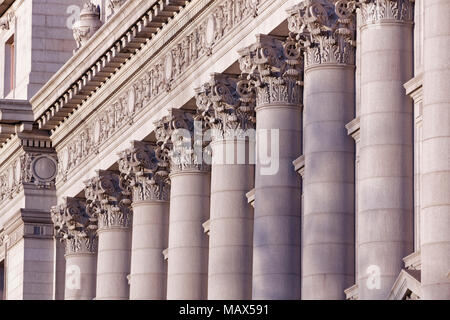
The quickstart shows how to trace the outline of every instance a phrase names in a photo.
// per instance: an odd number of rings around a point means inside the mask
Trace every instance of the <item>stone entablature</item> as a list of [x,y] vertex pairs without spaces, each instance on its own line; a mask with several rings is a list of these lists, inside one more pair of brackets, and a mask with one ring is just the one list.
[[[98,106],[98,102],[83,106],[86,110],[79,110],[66,122],[66,126],[56,129],[52,136],[57,147],[60,163],[58,181],[64,182],[72,171],[87,159],[97,153],[99,148],[119,132],[131,124],[150,108],[170,90],[181,82],[186,73],[197,65],[206,54],[210,53],[212,48],[220,46],[220,41],[228,32],[248,19],[252,18],[255,12],[255,3],[250,4],[241,0],[231,0],[225,4],[221,2],[213,3],[208,15],[203,15],[202,19],[195,23],[195,28],[191,28],[186,32],[179,34],[177,40],[161,51],[158,56],[138,73],[130,84],[117,92],[109,102],[100,106],[94,114],[87,119],[83,125],[77,128],[76,124],[82,122],[84,114],[88,114],[88,110],[92,111]],[[161,33],[157,44],[153,47],[148,47],[149,52],[154,52],[159,46],[163,46],[171,35],[185,26],[182,22],[200,13],[207,5],[208,1],[194,2],[178,15],[179,23],[174,25],[172,30],[166,29],[166,33]],[[218,16],[227,16],[227,10],[232,10],[232,24],[222,24],[216,26],[209,21]],[[217,35],[209,39],[214,39],[211,43],[207,42],[207,32]],[[63,138],[70,133],[70,138],[60,143]],[[237,15],[236,11],[238,7],[242,9]],[[101,89],[96,94],[100,94]]]

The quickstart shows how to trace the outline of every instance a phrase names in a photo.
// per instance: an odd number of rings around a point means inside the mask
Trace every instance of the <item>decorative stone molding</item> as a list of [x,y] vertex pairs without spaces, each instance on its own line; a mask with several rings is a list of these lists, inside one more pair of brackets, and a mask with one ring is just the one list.
[[365,25],[386,22],[401,22],[412,23],[414,18],[414,0],[360,0],[361,4],[362,23]]
[[356,34],[356,16],[355,12],[357,5],[357,1],[345,0],[334,1],[330,0],[305,0],[288,10],[288,26],[290,31],[296,35],[296,38],[305,49],[305,67],[307,68],[315,65],[328,64],[338,64],[355,65]]
[[247,130],[254,130],[256,121],[254,110],[254,92],[248,80],[240,80],[230,75],[215,73],[211,75],[211,81],[206,83],[200,88],[196,89],[197,119],[203,122],[205,129],[212,129],[212,140],[229,139],[233,139],[236,137],[245,137]]
[[81,11],[80,16],[80,20],[76,22],[73,26],[73,35],[75,40],[77,44],[77,48],[83,46],[102,25],[100,18],[100,12],[97,6],[93,4],[90,0],[88,0],[84,5]]
[[51,207],[51,215],[54,226],[56,238],[65,243],[66,247],[66,255],[81,253],[95,253],[97,250],[97,245],[98,241],[96,233],[97,227],[97,218],[88,214],[86,211],[86,202],[84,199],[65,197],[63,203],[57,206]]
[[[167,94],[167,90],[171,90],[186,71],[201,59],[208,51],[205,38],[208,19],[203,19],[198,22],[192,32],[181,40],[169,45],[163,49],[165,53],[158,59],[149,64],[145,74],[120,92],[114,100],[99,109],[95,116],[86,121],[80,128],[76,134],[72,134],[66,145],[58,152],[59,166],[57,182],[66,180],[69,174],[89,157],[98,153],[100,147],[109,142],[114,135],[125,127],[133,123],[140,114],[152,107],[151,103],[163,94]],[[221,35],[216,38],[214,46],[232,29],[241,23],[245,19],[253,15],[254,2],[251,4],[242,0],[230,0],[218,3],[212,11],[213,15],[225,15],[228,22],[215,27],[224,31],[217,33]],[[61,107],[64,101],[60,100]],[[237,8],[242,8],[237,12]]]
[[13,25],[15,20],[15,16],[14,12],[8,12],[4,17],[0,18],[0,30],[10,30],[12,25]]
[[118,174],[108,171],[99,170],[94,178],[85,181],[86,211],[88,215],[98,219],[98,226],[99,230],[117,227],[124,228],[132,227],[131,195],[127,187],[123,188]]
[[167,159],[162,159],[158,156],[157,147],[148,143],[137,141],[133,141],[131,147],[119,153],[119,161],[120,181],[123,188],[128,190],[133,196],[133,201],[146,201],[150,200],[157,201],[169,201],[170,196],[169,165]]
[[241,71],[248,87],[247,91],[251,91],[251,88],[256,88],[256,103],[257,107],[274,104],[283,104],[302,105],[302,93],[303,57],[298,43],[290,39],[283,41],[275,37],[264,35],[258,35],[256,43],[251,46],[240,51],[241,58],[239,60]]
[[56,154],[36,152],[26,152],[12,160],[0,173],[0,202],[9,199],[13,199],[16,194],[20,193],[23,189],[24,185],[31,185],[39,189],[50,189],[54,187],[58,164],[57,163]]
[[108,19],[112,17],[120,8],[126,1],[127,0],[108,0],[108,8],[109,12]]
[[168,115],[155,122],[155,131],[160,158],[168,159],[170,162],[171,173],[175,173],[190,170],[207,171],[211,168],[203,162],[203,148],[202,123],[199,121],[195,121],[193,112],[185,110],[174,109],[170,109]]

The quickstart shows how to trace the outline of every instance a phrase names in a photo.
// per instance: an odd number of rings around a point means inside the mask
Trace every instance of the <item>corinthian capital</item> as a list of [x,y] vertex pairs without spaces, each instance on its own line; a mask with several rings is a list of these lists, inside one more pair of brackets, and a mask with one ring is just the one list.
[[257,107],[273,104],[288,104],[301,105],[301,101],[302,93],[301,89],[303,72],[303,62],[302,53],[297,42],[290,39],[284,41],[279,38],[265,35],[257,35],[257,41],[252,45],[240,51],[241,58],[239,59],[242,76],[247,79],[246,85],[256,91],[256,103]]
[[84,199],[66,197],[61,205],[51,207],[51,215],[54,226],[56,237],[65,243],[66,247],[66,254],[81,253],[95,253],[97,249],[97,237],[96,233],[97,227],[97,221],[96,217],[90,215],[85,211],[86,203]]
[[88,213],[98,219],[99,229],[115,227],[131,227],[132,212],[130,206],[131,202],[130,198],[131,198],[130,192],[120,186],[119,174],[109,171],[98,170],[96,176],[85,182],[86,209]]
[[149,143],[137,141],[132,141],[131,147],[119,153],[119,160],[120,182],[124,189],[128,189],[133,196],[133,201],[145,201],[149,200],[160,201],[168,201],[170,196],[170,186],[168,177],[169,165],[162,152],[158,152],[158,147]]
[[200,88],[196,89],[197,114],[197,119],[201,120],[207,128],[213,129],[213,139],[230,138],[245,135],[245,131],[255,128],[255,118],[254,113],[255,103],[254,92],[248,80],[240,80],[236,77],[224,74],[215,73],[211,75],[211,81],[206,83]]
[[195,121],[194,112],[186,110],[170,109],[168,115],[155,122],[155,130],[157,142],[157,153],[163,155],[159,157],[169,159],[172,173],[189,170],[207,171],[209,167],[203,163],[202,155],[203,155],[202,123],[199,121]]
[[386,22],[397,22],[412,23],[414,18],[414,0],[360,0],[361,4],[362,23],[365,25]]
[[296,35],[301,45],[306,48],[306,57],[305,66],[308,67],[328,63],[354,65],[355,61],[355,42],[356,16],[355,12],[358,4],[355,0],[305,0],[288,10],[289,17],[288,24],[289,30]]

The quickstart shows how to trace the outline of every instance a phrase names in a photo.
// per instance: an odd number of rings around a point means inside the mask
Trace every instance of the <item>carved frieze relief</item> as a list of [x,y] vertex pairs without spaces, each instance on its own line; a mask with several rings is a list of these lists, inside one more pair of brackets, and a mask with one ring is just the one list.
[[170,197],[169,164],[168,160],[158,147],[149,143],[137,141],[133,141],[131,147],[119,153],[119,159],[120,183],[123,189],[128,191],[132,196],[133,201],[146,201],[150,200],[157,201],[168,201]]
[[283,40],[274,37],[262,35],[258,35],[256,43],[251,46],[240,51],[241,58],[239,59],[242,76],[247,82],[244,84],[249,88],[253,88],[256,92],[256,106],[258,107],[270,104],[285,104],[302,105],[302,93],[303,61],[302,52],[298,44],[291,39]]
[[97,250],[98,239],[96,234],[97,226],[97,218],[88,214],[86,211],[86,202],[82,199],[68,197],[64,199],[63,203],[57,206],[51,207],[51,215],[55,231],[55,237],[64,243],[66,247],[66,254],[79,253],[95,253]]
[[78,130],[77,134],[72,135],[69,140],[58,152],[59,164],[57,182],[66,181],[69,174],[89,157],[98,153],[101,146],[120,130],[133,123],[140,112],[149,106],[151,101],[172,90],[186,70],[197,62],[203,57],[209,55],[220,40],[246,19],[256,15],[258,7],[265,0],[227,0],[214,3],[210,14],[196,24],[192,31],[180,40],[168,46],[165,53],[160,55],[160,58],[149,64],[144,74],[127,87],[111,102],[104,106]]

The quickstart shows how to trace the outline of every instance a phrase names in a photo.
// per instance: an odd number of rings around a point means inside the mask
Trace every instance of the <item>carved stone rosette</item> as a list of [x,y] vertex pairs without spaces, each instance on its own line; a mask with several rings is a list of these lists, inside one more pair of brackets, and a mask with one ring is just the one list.
[[157,152],[160,156],[160,158],[169,159],[170,163],[171,173],[194,170],[201,171],[207,171],[211,168],[203,162],[203,148],[202,123],[195,120],[194,113],[186,110],[171,109],[168,115],[155,122],[155,130],[157,142]]
[[360,0],[361,4],[362,24],[366,25],[384,22],[393,22],[412,23],[414,18],[414,0]]
[[66,244],[66,255],[84,253],[96,253],[97,249],[98,240],[96,232],[97,230],[97,219],[86,212],[86,202],[82,199],[66,197],[61,205],[51,207],[51,215],[55,231],[55,237]]
[[101,170],[97,172],[97,176],[86,181],[85,182],[86,210],[89,215],[98,219],[98,225],[99,229],[118,228],[127,228],[132,226],[131,194],[120,182],[119,175],[113,172]]
[[356,13],[357,1],[349,0],[306,0],[288,10],[289,17],[288,22],[289,29],[296,37],[302,47],[305,47],[305,67],[329,63],[334,64],[355,65],[356,31]]
[[290,39],[283,41],[274,37],[263,35],[258,35],[256,43],[251,46],[240,51],[241,57],[239,61],[243,79],[240,83],[241,88],[245,83],[248,92],[256,89],[256,104],[258,108],[265,105],[287,104],[298,105],[302,105],[302,95],[303,57],[298,43]]
[[197,114],[196,119],[203,122],[203,129],[211,129],[213,140],[228,139],[233,139],[236,137],[245,137],[248,130],[254,130],[256,121],[255,114],[255,97],[254,90],[247,79],[239,81],[239,79],[230,75],[216,73],[211,75],[211,81],[203,85],[203,87],[196,89]]
[[146,142],[133,141],[131,147],[119,153],[119,161],[120,181],[122,188],[127,189],[132,196],[133,201],[169,201],[170,196],[169,165],[168,160],[164,154],[158,151],[158,147]]

